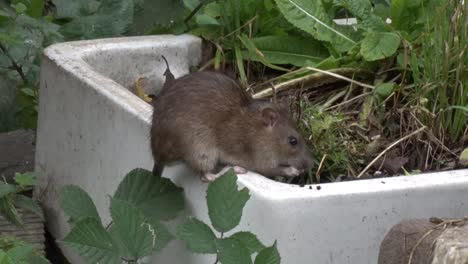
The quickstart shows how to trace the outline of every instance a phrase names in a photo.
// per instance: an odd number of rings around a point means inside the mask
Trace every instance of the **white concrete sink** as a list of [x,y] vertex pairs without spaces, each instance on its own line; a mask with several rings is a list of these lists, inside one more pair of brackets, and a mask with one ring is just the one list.
[[[44,201],[47,207],[48,226],[56,238],[62,238],[69,229],[66,218],[57,205],[57,189],[64,184],[75,184],[81,186],[92,196],[105,223],[109,221],[108,206],[108,195],[113,193],[123,176],[135,167],[152,168],[152,159],[149,146],[149,135],[151,107],[128,91],[137,76],[148,76],[155,85],[162,84],[165,67],[160,55],[167,58],[176,77],[188,72],[189,66],[198,64],[201,56],[201,40],[192,36],[158,36],[97,40],[57,44],[46,49],[42,66],[38,132],[37,136],[36,169],[43,174]],[[283,263],[288,264],[332,263],[339,264],[374,264],[377,260],[379,245],[387,230],[402,218],[440,216],[457,217],[468,215],[468,169],[441,173],[327,184],[300,187],[275,182],[253,173],[239,176],[239,183],[249,188],[252,196],[245,209],[240,228],[253,231],[267,245],[277,240]],[[203,183],[184,166],[175,166],[164,170],[164,176],[169,177],[185,190],[187,213],[208,221],[205,193],[207,185]],[[187,252],[179,242],[174,241],[162,252],[153,256],[149,263],[203,264],[214,263],[214,256],[194,255]],[[65,254],[75,263],[82,263],[71,251],[65,249]]]

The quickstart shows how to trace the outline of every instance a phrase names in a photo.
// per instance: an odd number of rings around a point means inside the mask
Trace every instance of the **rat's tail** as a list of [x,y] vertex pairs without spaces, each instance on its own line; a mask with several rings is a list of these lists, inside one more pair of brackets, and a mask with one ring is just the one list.
[[155,176],[159,177],[162,176],[162,172],[164,167],[159,165],[155,162],[153,168],[152,174]]
[[166,69],[163,75],[166,77],[165,82],[161,91],[162,91],[171,85],[175,79],[175,78],[171,71],[167,60],[164,56],[165,55],[161,55],[162,59],[165,61],[166,65]]

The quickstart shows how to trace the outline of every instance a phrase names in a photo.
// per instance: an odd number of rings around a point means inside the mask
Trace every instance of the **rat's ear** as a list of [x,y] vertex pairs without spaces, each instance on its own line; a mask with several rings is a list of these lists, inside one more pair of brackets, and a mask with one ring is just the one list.
[[279,113],[273,108],[269,107],[262,109],[262,115],[263,121],[265,126],[269,127],[273,127],[277,121],[279,117]]

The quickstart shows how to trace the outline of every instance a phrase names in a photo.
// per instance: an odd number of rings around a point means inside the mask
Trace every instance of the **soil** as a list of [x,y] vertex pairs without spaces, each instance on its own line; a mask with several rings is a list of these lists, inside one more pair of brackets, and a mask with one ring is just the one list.
[[[31,130],[18,130],[4,133],[0,133],[0,176],[8,182],[11,182],[16,172],[21,172],[19,173],[34,171],[35,140],[35,133]],[[46,229],[46,256],[52,264],[65,264],[69,263],[62,254],[55,241]]]

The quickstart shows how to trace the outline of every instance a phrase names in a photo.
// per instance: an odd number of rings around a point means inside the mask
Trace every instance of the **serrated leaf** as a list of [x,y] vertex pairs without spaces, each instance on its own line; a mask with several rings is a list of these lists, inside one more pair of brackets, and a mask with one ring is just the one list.
[[177,215],[184,207],[183,190],[173,184],[170,180],[155,176],[150,171],[142,169],[135,169],[128,173],[119,185],[117,190],[114,195],[113,198],[129,202],[131,204],[139,208],[148,218],[156,220],[168,220],[176,217]]
[[216,245],[218,252],[218,258],[222,264],[247,264],[252,263],[252,259],[248,250],[241,242],[236,239],[230,238],[220,239],[216,241]]
[[303,67],[307,65],[310,66],[307,61],[317,63],[322,61],[330,55],[323,45],[314,39],[295,36],[265,36],[251,39],[259,51],[263,54],[266,61],[275,64],[291,64],[297,66]]
[[385,83],[382,83],[376,86],[374,91],[377,96],[381,98],[385,98],[389,96],[394,90],[396,84],[389,82]]
[[129,256],[125,256],[131,259],[136,259],[150,254],[156,244],[158,237],[153,226],[147,220],[143,214],[139,209],[127,202],[117,199],[111,199],[111,206],[110,210],[113,221],[115,238],[119,240],[121,245],[124,245],[126,249],[125,252],[128,252]]
[[253,233],[249,232],[238,232],[234,234],[229,237],[232,238],[239,240],[249,251],[251,255],[252,254],[256,252],[258,252],[265,248],[265,247],[257,238]]
[[392,56],[397,50],[400,45],[400,37],[396,33],[384,32],[369,32],[363,40],[361,46],[360,52],[364,59],[368,61],[373,61],[383,59]]
[[349,36],[337,29],[338,28],[334,23],[332,19],[328,14],[321,0],[276,0],[278,7],[286,19],[292,24],[304,31],[310,34],[316,39],[329,42],[335,47],[342,51],[345,51],[352,47],[356,42]]
[[1,182],[0,183],[0,198],[2,198],[7,195],[13,193],[15,193],[17,189],[16,188],[14,185]]
[[19,194],[14,197],[14,202],[13,202],[16,207],[24,209],[33,213],[40,217],[42,221],[46,221],[45,220],[42,208],[40,207],[38,203],[31,198],[24,195],[19,195]]
[[110,236],[98,220],[94,218],[86,218],[77,222],[70,232],[62,241],[62,242],[75,250],[90,263],[111,264],[120,263],[121,259],[120,260],[118,249]]
[[70,216],[71,220],[75,222],[81,219],[86,218],[93,218],[100,222],[101,220],[97,211],[95,204],[89,196],[84,190],[77,186],[70,185],[62,187],[59,191],[59,200],[61,207],[68,216]]
[[70,22],[62,26],[60,32],[67,37],[74,39],[86,39],[119,36],[126,32],[133,21],[133,1],[123,0],[103,0],[97,12],[89,16],[77,17]]
[[[37,174],[33,172],[28,172],[24,173],[15,173],[14,178],[15,182],[21,186],[23,187],[30,186],[34,186],[38,184],[38,181]],[[25,88],[23,89],[28,89],[26,88]]]
[[154,248],[157,252],[163,249],[174,237],[169,231],[166,226],[162,223],[156,220],[151,220],[152,226],[155,230],[157,235],[156,244]]
[[203,222],[195,218],[189,218],[188,220],[177,228],[177,237],[184,242],[186,246],[190,251],[195,253],[214,254],[216,253],[216,237],[210,227]]
[[239,224],[244,206],[250,197],[248,189],[244,188],[239,191],[237,188],[237,176],[232,169],[225,174],[217,179],[209,185],[207,192],[208,213],[213,226],[218,232],[225,232],[229,231]]
[[279,253],[277,249],[276,242],[270,247],[268,247],[259,252],[257,256],[256,257],[254,264],[280,264],[281,262],[281,258]]

